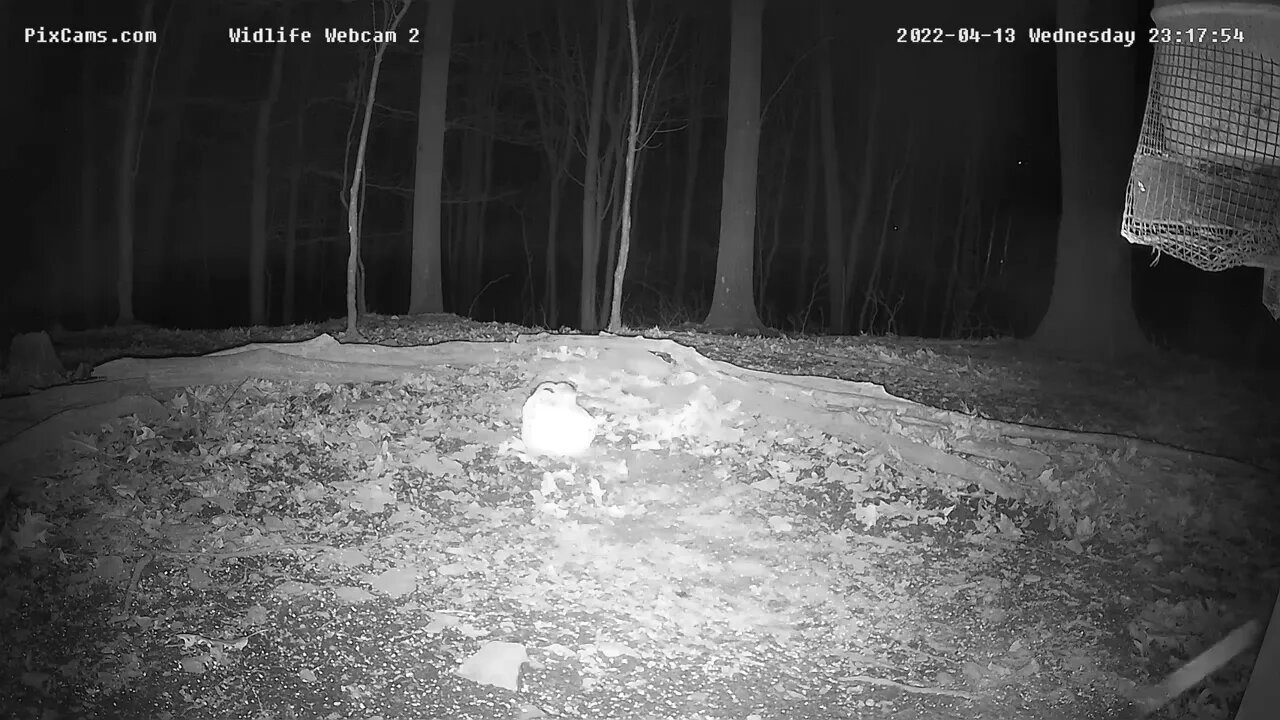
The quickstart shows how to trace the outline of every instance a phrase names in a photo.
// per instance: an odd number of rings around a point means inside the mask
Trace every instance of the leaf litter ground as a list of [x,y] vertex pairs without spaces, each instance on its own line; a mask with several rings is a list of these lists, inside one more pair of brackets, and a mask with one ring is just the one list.
[[[1247,522],[1229,531],[1189,510],[1176,532],[1102,502],[1019,503],[939,482],[879,453],[802,425],[756,416],[737,441],[678,440],[655,449],[638,423],[616,422],[599,453],[577,462],[527,457],[514,446],[521,375],[453,368],[395,383],[332,386],[263,382],[191,389],[168,400],[171,421],[158,425],[125,418],[81,437],[22,494],[4,562],[1,710],[9,717],[518,718],[791,718],[1110,717],[1133,685],[1178,664],[1266,605],[1277,585],[1274,560]],[[517,644],[528,652],[518,692],[478,683],[455,672],[463,660],[493,641]],[[1167,716],[1224,717],[1248,676],[1236,665],[1167,711]],[[873,358],[900,365],[900,358],[878,349]],[[1073,450],[1100,463],[1107,453]]]

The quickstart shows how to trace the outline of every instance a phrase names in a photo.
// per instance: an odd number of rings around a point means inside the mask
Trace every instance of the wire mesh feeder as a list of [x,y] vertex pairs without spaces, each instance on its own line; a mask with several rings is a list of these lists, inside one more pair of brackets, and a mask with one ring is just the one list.
[[1273,316],[1280,320],[1280,88],[1278,65],[1265,57],[1220,45],[1157,44],[1146,111],[1126,195],[1122,234],[1131,243],[1147,245],[1209,272],[1240,266],[1265,268],[1264,302]]

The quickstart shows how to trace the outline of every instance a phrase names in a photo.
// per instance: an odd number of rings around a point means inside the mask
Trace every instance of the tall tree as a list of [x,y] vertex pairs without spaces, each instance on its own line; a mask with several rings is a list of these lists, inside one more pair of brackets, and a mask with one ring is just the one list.
[[[645,168],[643,150],[672,102],[672,93],[663,81],[680,24],[656,11],[636,20],[636,51],[639,78],[628,74],[628,53],[610,50],[629,46],[629,23],[619,21],[614,1],[592,4],[593,11],[584,17],[568,9],[557,12],[556,43],[548,33],[532,35],[527,48],[531,87],[550,170],[551,217],[559,223],[559,178],[579,179],[582,185],[581,229],[582,233],[578,326],[586,330],[598,329],[611,311],[611,294],[617,279],[617,261],[622,254],[619,242],[624,214],[631,90],[636,89],[640,97],[636,110],[638,143],[630,174],[634,195],[639,198]],[[553,272],[557,239],[553,233],[548,240],[548,295],[554,295]],[[577,154],[584,158],[577,178],[569,170]],[[594,53],[586,36],[594,28]]]
[[[158,120],[152,142],[148,144],[150,163],[144,161],[143,176],[149,176],[145,196],[147,204],[139,209],[145,213],[140,235],[148,240],[150,258],[140,263],[151,277],[165,277],[170,267],[169,254],[180,247],[168,238],[173,216],[174,192],[180,185],[175,176],[179,166],[178,160],[192,76],[200,56],[205,35],[205,22],[211,6],[210,0],[194,0],[171,5],[171,12],[176,16],[179,27],[174,33],[169,52],[161,48],[156,51],[169,60],[165,64],[169,70],[168,87],[173,89],[169,101],[152,103]],[[153,84],[159,85],[158,79],[153,79]],[[174,21],[166,19],[166,26]]]
[[[823,201],[826,234],[829,331],[841,334],[847,330],[845,314],[848,307],[846,265],[846,239],[843,225],[844,213],[840,183],[839,150],[836,140],[834,98],[831,64],[832,24],[831,0],[819,0],[818,24],[819,40],[814,62],[817,74],[819,122],[822,152],[813,159],[821,163],[823,171]],[[857,257],[856,247],[851,247],[848,254],[852,259]],[[859,192],[866,192],[866,188],[859,188]],[[850,237],[855,243],[859,237]]]
[[[1131,302],[1130,247],[1119,235],[1129,168],[1136,140],[1134,53],[1121,48],[1062,43],[1057,48],[1059,138],[1062,162],[1062,207],[1052,294],[1048,310],[1031,340],[1043,348],[1060,354],[1105,359],[1120,357],[1143,348],[1144,342]],[[1057,0],[1057,25],[1071,30],[1100,26],[1133,28],[1138,14],[1132,3],[1109,0]]]
[[507,43],[501,39],[490,37],[482,41],[478,50],[485,62],[468,62],[464,96],[455,104],[464,106],[469,127],[463,131],[460,146],[460,170],[456,185],[460,192],[461,200],[450,207],[451,238],[446,249],[453,303],[459,308],[466,307],[469,316],[484,289],[483,283],[486,248],[490,241],[485,231],[495,176],[494,153],[497,142],[498,110],[506,62]]
[[677,266],[674,295],[678,304],[686,302],[690,244],[694,206],[694,198],[700,166],[702,137],[705,113],[704,104],[705,89],[707,85],[707,61],[704,55],[709,44],[700,44],[692,50],[688,63],[687,85],[689,114],[686,136],[684,175],[681,196],[681,209],[678,232],[679,244],[676,258]]
[[[361,255],[361,230],[363,214],[363,194],[366,158],[368,150],[368,138],[382,62],[388,46],[388,40],[384,39],[377,43],[373,58],[364,106],[351,182],[347,194],[347,228],[349,240],[346,281],[346,305],[347,311],[346,334],[348,338],[358,339],[357,316],[358,311],[357,294],[363,299],[363,286],[357,283],[362,274]],[[413,0],[401,0],[400,9],[385,28],[392,36],[410,7]],[[395,0],[389,0],[386,7],[393,8]]]
[[[558,278],[558,251],[564,186],[568,180],[580,115],[575,109],[572,64],[570,56],[571,35],[562,2],[554,6],[556,30],[555,39],[543,41],[535,53],[533,37],[525,45],[526,59],[538,125],[538,136],[547,161],[548,181],[548,209],[543,292],[544,311],[543,320],[549,327],[557,327],[559,323]],[[552,67],[559,69],[559,75],[553,74]]]
[[414,220],[412,232],[413,256],[409,313],[414,314],[443,312],[442,290],[441,215],[443,164],[447,93],[453,19],[455,0],[430,0],[424,32],[419,107],[418,142],[415,173]]
[[[128,325],[136,322],[133,303],[135,239],[135,213],[137,170],[137,150],[141,141],[143,121],[143,91],[147,76],[148,44],[138,43],[131,68],[127,96],[124,107],[125,116],[121,128],[122,135],[117,173],[116,199],[117,227],[116,297],[118,305],[117,325]],[[151,29],[155,0],[145,0],[139,29]]]
[[620,237],[619,242],[619,254],[615,268],[609,324],[610,331],[616,333],[622,330],[621,305],[624,277],[630,251],[632,219],[631,215],[637,150],[639,142],[640,86],[640,65],[634,7],[634,0],[626,0],[628,34],[631,62],[630,104],[628,119],[628,127]]
[[83,52],[82,57],[80,101],[81,123],[81,161],[80,210],[78,234],[78,252],[80,264],[80,309],[83,314],[82,322],[96,327],[103,318],[98,317],[100,302],[102,253],[99,249],[102,238],[97,226],[99,158],[97,154],[98,116],[96,111],[95,68],[99,60],[93,52]]
[[760,73],[762,53],[762,19],[765,0],[731,0],[731,42],[726,145],[722,186],[721,224],[713,301],[705,324],[713,328],[752,331],[760,328],[753,292],[757,173],[760,129]]
[[299,217],[299,210],[304,177],[303,171],[306,160],[306,119],[308,104],[307,99],[312,74],[305,69],[315,60],[312,48],[300,48],[301,52],[294,53],[300,82],[295,91],[297,99],[297,111],[294,121],[294,138],[286,183],[287,193],[285,212],[286,218],[284,234],[282,239],[284,255],[281,322],[286,325],[294,323],[297,297],[296,287]]
[[274,108],[279,96],[282,83],[286,43],[276,43],[266,94],[259,103],[253,150],[249,233],[250,241],[249,263],[250,299],[250,317],[252,325],[264,325],[268,322],[266,288],[267,259],[270,138],[270,133]]
[[597,3],[595,57],[592,69],[592,77],[586,125],[585,165],[583,179],[582,234],[582,263],[579,294],[579,327],[585,331],[593,331],[599,327],[596,302],[598,265],[601,247],[601,210],[604,200],[601,196],[604,177],[600,155],[605,118],[605,81],[607,73],[608,40],[613,22],[612,2]]

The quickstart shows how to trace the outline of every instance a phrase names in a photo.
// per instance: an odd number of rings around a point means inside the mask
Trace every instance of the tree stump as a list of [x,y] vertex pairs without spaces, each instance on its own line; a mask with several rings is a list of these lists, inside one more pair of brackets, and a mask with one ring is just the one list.
[[7,372],[3,387],[4,395],[25,394],[32,390],[45,388],[66,382],[68,375],[56,353],[49,335],[44,331],[17,335],[11,340]]

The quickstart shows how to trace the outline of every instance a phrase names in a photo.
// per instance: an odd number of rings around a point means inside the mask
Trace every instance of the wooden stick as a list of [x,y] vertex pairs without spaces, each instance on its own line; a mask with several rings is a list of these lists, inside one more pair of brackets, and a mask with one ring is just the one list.
[[1233,631],[1220,641],[1172,673],[1157,685],[1140,690],[1133,699],[1140,711],[1140,717],[1144,718],[1170,702],[1220,668],[1256,642],[1261,633],[1261,624],[1257,619],[1253,619]]

